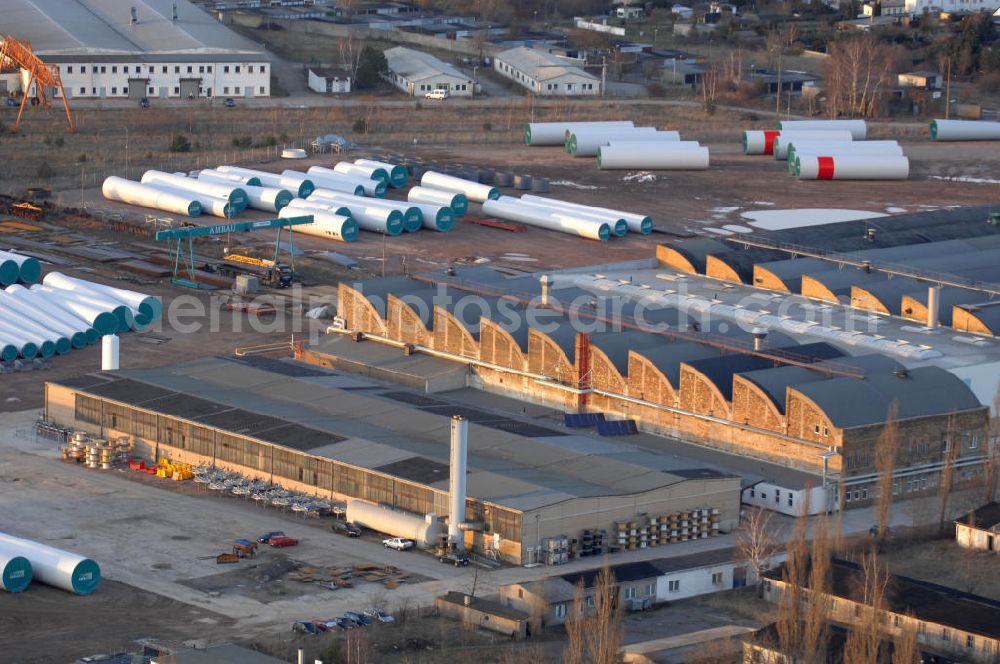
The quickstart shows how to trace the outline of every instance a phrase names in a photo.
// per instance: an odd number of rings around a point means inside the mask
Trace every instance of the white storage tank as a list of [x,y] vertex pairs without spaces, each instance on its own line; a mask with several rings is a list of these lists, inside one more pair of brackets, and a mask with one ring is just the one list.
[[346,521],[392,536],[413,540],[419,548],[432,548],[443,542],[446,535],[446,529],[443,523],[432,514],[424,515],[401,511],[359,500],[352,500],[347,503]]

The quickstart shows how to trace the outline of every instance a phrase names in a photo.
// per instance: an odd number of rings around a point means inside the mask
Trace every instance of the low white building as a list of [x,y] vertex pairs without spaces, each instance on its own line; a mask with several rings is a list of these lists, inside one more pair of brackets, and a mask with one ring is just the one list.
[[310,67],[308,71],[308,79],[307,84],[309,88],[315,92],[323,94],[345,94],[351,92],[351,73],[344,69]]
[[956,530],[955,535],[957,544],[964,548],[996,552],[1000,552],[1000,504],[993,502],[979,508],[960,518],[955,521]]
[[57,66],[67,96],[74,98],[122,98],[266,97],[270,95],[271,65],[269,56],[259,45],[233,32],[188,0],[132,0],[126,4],[98,0],[9,0],[5,5],[5,32],[27,39],[42,61]]
[[932,14],[942,12],[964,14],[970,14],[985,11],[992,13],[1000,9],[1000,3],[996,0],[905,0],[903,13],[913,16],[922,14],[926,11]]
[[426,53],[405,47],[395,47],[384,51],[388,66],[388,73],[386,78],[398,88],[409,95],[421,96],[435,89],[448,89],[450,96],[465,97],[473,97],[474,83],[468,76],[454,66]]
[[562,58],[542,51],[522,47],[503,51],[494,57],[494,68],[497,73],[512,80],[537,95],[552,96],[597,96],[601,94],[600,79]]
[[767,480],[754,483],[742,489],[741,502],[745,505],[754,506],[792,516],[799,516],[808,504],[809,515],[816,515],[824,511],[824,505],[827,511],[838,509],[833,486],[826,492],[822,486],[822,480],[818,478],[813,485],[790,484],[786,482],[769,481]]

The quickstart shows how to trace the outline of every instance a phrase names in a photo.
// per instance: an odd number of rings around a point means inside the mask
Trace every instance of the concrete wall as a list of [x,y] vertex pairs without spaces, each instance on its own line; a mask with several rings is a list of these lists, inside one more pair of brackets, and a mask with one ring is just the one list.
[[775,482],[761,482],[742,490],[742,503],[746,505],[757,506],[792,516],[797,516],[801,515],[808,497],[809,515],[815,515],[821,513],[828,505],[830,509],[838,509],[838,502],[836,494],[836,489],[831,486],[829,492],[829,498],[820,480],[808,490],[804,488],[793,489],[782,486]]
[[516,640],[520,640],[526,637],[527,625],[527,619],[517,619],[503,615],[499,615],[477,604],[474,597],[470,606],[457,604],[442,597],[438,597],[435,601],[435,606],[440,615],[460,621],[464,626],[472,626],[512,637]]
[[956,523],[956,541],[959,546],[963,548],[997,552],[1000,553],[1000,532],[974,527],[964,524]]

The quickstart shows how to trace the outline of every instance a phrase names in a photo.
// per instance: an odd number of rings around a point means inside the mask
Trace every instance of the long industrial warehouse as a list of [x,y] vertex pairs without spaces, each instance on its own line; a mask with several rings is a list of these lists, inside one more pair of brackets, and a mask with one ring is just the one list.
[[719,529],[729,531],[738,519],[740,479],[675,456],[625,452],[610,443],[600,450],[598,440],[581,447],[580,437],[397,388],[356,391],[356,379],[308,367],[286,367],[272,371],[267,361],[209,358],[169,367],[87,375],[46,384],[46,420],[109,437],[132,436],[138,453],[152,458],[167,455],[176,462],[211,463],[318,495],[341,499],[359,498],[421,515],[448,513],[450,416],[460,414],[470,421],[466,521],[482,525],[466,534],[466,545],[480,551],[489,548],[512,563],[529,562],[529,550],[548,537],[575,535],[586,529],[613,529],[618,522],[697,509],[717,510]]

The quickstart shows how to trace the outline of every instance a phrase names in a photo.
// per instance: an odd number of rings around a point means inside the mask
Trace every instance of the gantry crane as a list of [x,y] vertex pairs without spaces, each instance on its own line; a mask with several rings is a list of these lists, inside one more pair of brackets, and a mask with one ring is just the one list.
[[13,130],[18,131],[24,109],[29,97],[32,82],[36,83],[36,95],[32,102],[33,106],[40,104],[43,109],[51,107],[51,101],[46,93],[47,89],[57,88],[61,97],[70,131],[75,133],[76,129],[68,103],[67,97],[61,81],[58,66],[45,64],[33,51],[30,42],[19,40],[7,34],[0,45],[0,66],[13,65],[27,72],[29,77],[25,83],[21,103]]

